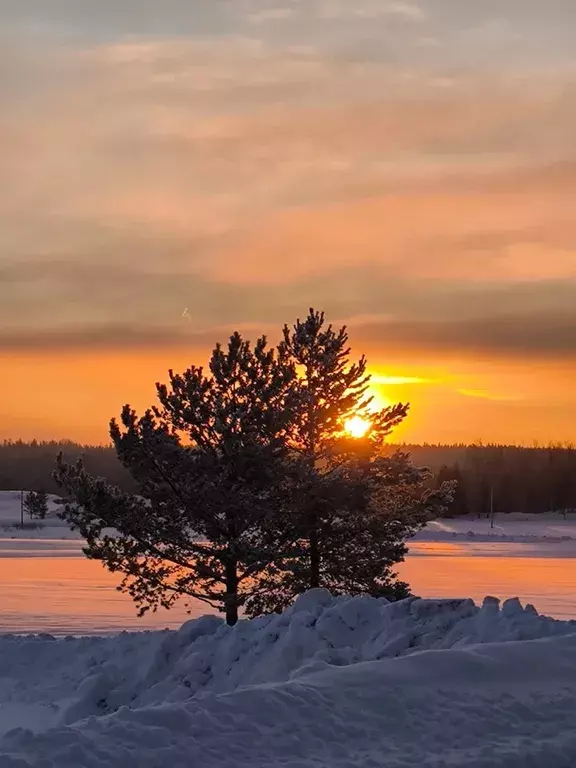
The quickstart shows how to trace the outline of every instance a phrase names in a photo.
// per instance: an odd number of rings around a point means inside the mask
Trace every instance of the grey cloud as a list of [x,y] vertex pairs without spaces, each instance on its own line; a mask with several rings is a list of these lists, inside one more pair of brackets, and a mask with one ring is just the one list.
[[[4,332],[4,343],[12,348],[20,340],[29,347],[36,333],[39,347],[57,345],[64,339],[77,340],[85,337],[86,344],[108,342],[112,345],[144,344],[153,341],[157,328],[158,338],[178,338],[181,333],[190,334],[190,324],[194,328],[243,327],[247,324],[261,328],[271,322],[280,325],[302,306],[293,293],[299,294],[307,301],[317,297],[327,299],[329,291],[322,292],[315,281],[310,285],[298,283],[293,287],[283,284],[268,287],[212,281],[190,271],[179,271],[174,264],[170,267],[149,269],[136,263],[128,264],[97,263],[62,260],[46,260],[42,262],[13,262],[0,269],[0,327]],[[146,329],[141,336],[138,331],[139,326]]]
[[[569,313],[532,313],[522,316],[508,314],[466,320],[391,320],[366,324],[351,322],[355,350],[377,349],[380,354],[398,353],[418,355],[424,351],[428,357],[457,354],[460,358],[501,357],[509,361],[520,360],[524,361],[563,360],[576,362],[576,311]],[[47,329],[41,332],[21,330],[0,332],[0,352],[13,351],[44,351],[102,349],[148,349],[188,347],[192,350],[211,348],[216,341],[224,342],[236,326],[232,323],[209,328],[196,329],[193,323],[189,326],[183,321],[180,325],[108,324],[96,326],[79,322],[75,328]],[[264,328],[255,323],[242,325],[241,330],[246,337],[253,339],[267,330],[272,342],[279,335],[280,325],[272,326],[269,315]],[[307,311],[303,305],[284,318],[289,322]]]
[[[266,285],[208,280],[192,272],[147,270],[135,264],[102,265],[47,261],[40,266],[14,263],[0,272],[0,328],[0,349],[107,346],[126,348],[147,346],[214,343],[217,329],[252,328],[254,333],[270,331],[273,337],[284,322],[290,322],[312,305],[325,308],[336,323],[349,321],[359,338],[441,351],[478,351],[542,357],[564,353],[572,357],[576,325],[576,282],[566,280],[503,284],[442,280],[406,279],[379,265],[362,269],[350,267]],[[371,328],[363,324],[362,316],[386,317]]]
[[474,319],[443,321],[425,321],[391,322],[355,327],[355,339],[376,346],[384,353],[391,351],[424,350],[430,354],[456,354],[460,356],[493,358],[497,355],[508,360],[539,361],[550,359],[576,361],[576,309],[563,313],[555,312],[543,313],[531,312],[525,315],[502,314]]
[[[353,3],[336,0],[219,0],[191,3],[186,0],[164,0],[161,6],[152,0],[101,0],[97,3],[90,0],[21,0],[1,6],[0,17],[9,33],[38,38],[101,42],[129,36],[262,36],[275,43],[320,47],[340,56],[364,59],[368,57],[411,65],[419,61],[439,64],[489,66],[499,62],[569,59],[572,48],[571,28],[576,21],[576,13],[572,0],[488,0],[481,2],[457,0],[359,0]],[[441,44],[432,48],[424,43],[432,39]]]
[[124,324],[120,325],[112,324],[97,326],[80,323],[75,329],[49,330],[44,332],[32,331],[0,332],[0,352],[27,351],[56,352],[70,350],[95,350],[128,349],[132,350],[158,348],[188,347],[195,349],[213,346],[216,340],[214,331],[196,332],[181,328],[135,325]]

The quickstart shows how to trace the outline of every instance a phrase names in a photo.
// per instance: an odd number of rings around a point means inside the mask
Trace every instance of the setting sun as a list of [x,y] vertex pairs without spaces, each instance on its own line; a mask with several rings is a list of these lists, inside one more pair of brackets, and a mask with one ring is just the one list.
[[347,433],[354,438],[360,438],[365,436],[370,427],[370,421],[357,415],[347,419],[344,426]]

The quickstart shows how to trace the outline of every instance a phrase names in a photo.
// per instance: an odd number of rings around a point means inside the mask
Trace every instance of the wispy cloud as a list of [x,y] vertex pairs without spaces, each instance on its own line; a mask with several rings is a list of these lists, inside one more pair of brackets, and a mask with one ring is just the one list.
[[482,389],[458,389],[458,393],[467,397],[483,399],[493,401],[511,402],[521,399],[516,395],[504,394],[492,392]]
[[413,376],[387,375],[379,374],[371,374],[371,383],[378,385],[396,386],[405,385],[414,385],[435,383],[434,379],[425,378]]
[[324,306],[342,320],[385,314],[388,321],[373,332],[381,344],[427,345],[432,349],[535,356],[574,355],[570,309],[576,292],[576,226],[574,219],[576,96],[567,29],[576,18],[575,4],[556,0],[545,8],[534,0],[503,0],[493,3],[310,0],[306,3],[251,0],[194,4],[170,0],[160,15],[151,0],[86,4],[54,0],[49,19],[43,3],[33,1],[0,10],[6,41],[1,53],[0,152],[0,318],[5,348],[35,337],[44,345],[52,333],[56,346],[82,338],[88,343],[160,343],[154,333],[180,338],[182,311],[187,307],[190,326],[204,328],[250,323],[260,327],[288,319],[309,303]]

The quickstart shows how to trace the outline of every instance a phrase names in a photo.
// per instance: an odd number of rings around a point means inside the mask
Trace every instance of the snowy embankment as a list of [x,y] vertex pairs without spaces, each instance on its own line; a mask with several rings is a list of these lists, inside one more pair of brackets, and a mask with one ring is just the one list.
[[576,700],[576,622],[561,622],[543,617],[512,599],[501,607],[491,598],[480,609],[470,601],[407,600],[393,604],[367,597],[333,598],[321,589],[306,594],[282,615],[241,622],[232,629],[213,616],[185,623],[179,631],[125,634],[112,638],[55,639],[47,637],[0,637],[0,721],[6,734],[0,742],[0,768],[160,768],[209,768],[274,766],[344,768],[359,766],[459,768],[572,768],[576,763],[576,735],[572,723]]
[[[415,537],[415,541],[435,541],[444,542],[455,541],[500,542],[510,541],[521,543],[536,543],[551,544],[576,541],[576,514],[570,514],[565,517],[558,513],[535,515],[524,515],[512,513],[497,516],[493,528],[487,519],[480,520],[470,517],[437,520],[430,523]],[[76,531],[72,531],[66,523],[58,518],[58,512],[63,508],[55,495],[49,495],[49,511],[45,520],[30,520],[25,513],[24,520],[24,528],[21,528],[20,491],[0,491],[0,539],[16,538],[21,539],[68,540],[81,538]]]
[[[437,520],[430,523],[415,537],[415,541],[467,541],[486,542],[511,541],[519,543],[558,543],[576,541],[576,514],[572,513],[564,517],[558,513],[535,515],[524,515],[512,513],[497,516],[493,528],[487,519],[480,520],[470,517]],[[67,523],[59,519],[58,513],[63,508],[55,495],[49,495],[48,500],[49,512],[45,520],[31,520],[24,514],[24,528],[21,527],[20,491],[0,491],[0,539],[14,538],[23,539],[65,540],[80,539],[78,532],[71,530]]]
[[417,541],[466,541],[489,542],[546,543],[554,544],[574,541],[576,544],[576,515],[570,514],[565,517],[559,514],[526,515],[512,513],[497,516],[492,527],[490,520],[465,517],[432,521],[415,537]]
[[63,508],[57,501],[57,497],[51,494],[48,495],[48,516],[42,520],[31,520],[25,510],[23,517],[24,527],[22,527],[21,500],[21,491],[0,491],[0,539],[12,538],[25,539],[45,539],[49,540],[74,539],[80,538],[78,533],[71,530],[67,523],[58,518],[58,512]]

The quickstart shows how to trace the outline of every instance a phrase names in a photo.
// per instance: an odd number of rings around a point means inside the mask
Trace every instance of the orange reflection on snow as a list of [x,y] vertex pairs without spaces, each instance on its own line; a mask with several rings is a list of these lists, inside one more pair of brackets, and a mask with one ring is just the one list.
[[89,560],[80,555],[75,557],[0,557],[0,626],[3,632],[35,632],[40,631],[58,634],[108,633],[126,630],[156,629],[177,627],[190,618],[211,612],[209,607],[197,601],[192,607],[192,614],[187,614],[183,602],[170,611],[163,610],[138,618],[131,597],[116,590],[121,576],[109,572],[98,562]]
[[482,544],[431,542],[413,542],[410,546],[411,553],[406,560],[398,569],[399,576],[410,584],[414,594],[423,597],[450,598],[471,598],[480,603],[487,594],[500,598],[519,597],[523,604],[532,602],[539,612],[555,617],[567,619],[576,618],[576,559],[568,553],[564,557],[561,550],[551,550],[542,557],[542,544],[538,545],[540,557],[529,556],[534,551],[529,544],[504,544],[492,543]]

